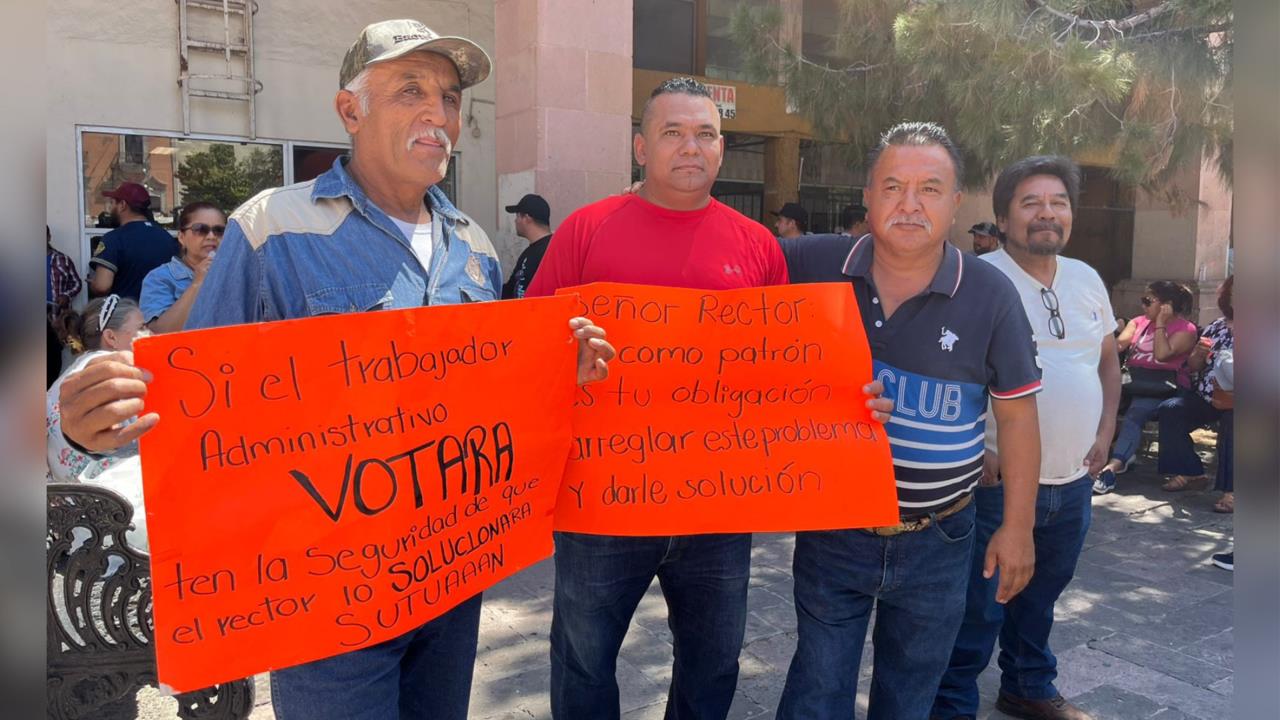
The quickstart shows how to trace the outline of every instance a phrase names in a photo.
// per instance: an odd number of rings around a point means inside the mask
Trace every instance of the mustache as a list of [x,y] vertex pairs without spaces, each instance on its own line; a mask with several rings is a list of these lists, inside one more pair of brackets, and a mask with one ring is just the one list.
[[924,215],[911,214],[913,215],[900,215],[889,219],[887,223],[887,227],[892,227],[901,224],[908,224],[921,225],[928,231],[932,231],[932,224]]
[[424,138],[432,139],[441,144],[447,157],[452,154],[452,143],[442,128],[432,127],[425,130],[417,132],[410,136],[406,143],[406,150],[411,150],[417,141]]
[[1028,234],[1044,231],[1050,231],[1054,233],[1060,238],[1064,235],[1064,230],[1061,224],[1054,221],[1036,221],[1028,224],[1027,230]]

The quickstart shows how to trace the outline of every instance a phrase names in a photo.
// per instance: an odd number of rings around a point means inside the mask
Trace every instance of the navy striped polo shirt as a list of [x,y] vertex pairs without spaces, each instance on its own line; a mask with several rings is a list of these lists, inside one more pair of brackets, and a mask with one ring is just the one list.
[[808,235],[781,241],[793,283],[820,282],[851,282],[870,346],[875,375],[896,404],[886,430],[891,446],[901,515],[907,518],[941,509],[969,493],[981,478],[988,398],[1011,399],[1039,392],[1041,378],[1033,335],[1015,287],[1003,273],[946,242],[943,260],[928,288],[902,304],[889,319],[885,319],[871,273],[875,241],[869,233],[857,239],[842,235]]

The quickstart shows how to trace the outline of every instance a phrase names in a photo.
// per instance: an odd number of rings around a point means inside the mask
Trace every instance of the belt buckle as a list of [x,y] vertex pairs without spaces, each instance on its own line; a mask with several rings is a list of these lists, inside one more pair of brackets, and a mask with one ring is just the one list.
[[905,533],[915,532],[927,528],[931,522],[929,516],[924,517],[902,522],[896,525],[874,528],[873,532],[877,535],[884,537],[890,537]]

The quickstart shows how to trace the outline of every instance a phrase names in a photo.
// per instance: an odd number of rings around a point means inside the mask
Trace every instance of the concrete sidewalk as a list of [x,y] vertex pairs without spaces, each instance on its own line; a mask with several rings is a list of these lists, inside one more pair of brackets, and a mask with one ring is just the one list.
[[[1180,719],[1219,720],[1231,714],[1233,682],[1232,575],[1209,564],[1209,555],[1229,549],[1233,535],[1233,516],[1212,513],[1215,492],[1164,493],[1154,472],[1154,459],[1145,456],[1130,474],[1121,476],[1118,492],[1094,499],[1094,519],[1076,577],[1058,605],[1052,645],[1059,660],[1059,688],[1065,696],[1093,713],[1099,720]],[[486,593],[470,716],[477,720],[549,719],[547,634],[550,626],[553,565],[547,560]],[[774,534],[755,536],[747,628],[737,695],[730,718],[772,718],[796,641],[790,570],[793,536]],[[618,675],[624,719],[660,720],[672,664],[664,601],[655,584],[640,606],[619,660]],[[140,696],[140,717],[159,720],[176,717],[173,701],[147,689]],[[994,664],[982,675],[983,705],[978,718],[1005,718],[992,708],[999,675]],[[268,684],[260,676],[254,720],[272,719]],[[860,682],[859,717],[865,712],[871,653],[868,645]]]

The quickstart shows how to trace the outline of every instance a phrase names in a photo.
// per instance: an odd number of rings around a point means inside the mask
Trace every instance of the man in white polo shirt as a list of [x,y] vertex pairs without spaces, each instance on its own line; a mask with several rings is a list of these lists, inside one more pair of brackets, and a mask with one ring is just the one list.
[[1068,158],[1036,155],[1010,165],[998,177],[993,192],[993,207],[1005,247],[982,256],[1012,280],[1032,328],[1042,366],[1042,391],[1037,399],[1041,442],[1041,464],[1034,533],[1036,571],[1024,591],[1002,606],[995,601],[997,578],[982,577],[985,546],[1002,519],[1003,489],[997,470],[995,425],[987,425],[986,471],[975,495],[977,514],[974,559],[963,622],[930,717],[937,720],[974,719],[979,703],[977,677],[988,664],[998,634],[1000,645],[1001,686],[995,707],[1010,716],[1035,720],[1088,720],[1091,716],[1065,700],[1054,687],[1056,660],[1048,644],[1056,601],[1071,580],[1091,521],[1092,476],[1104,465],[1115,427],[1120,390],[1120,366],[1113,333],[1114,321],[1107,291],[1098,274],[1084,262],[1058,256],[1068,242],[1080,184],[1080,170]]

